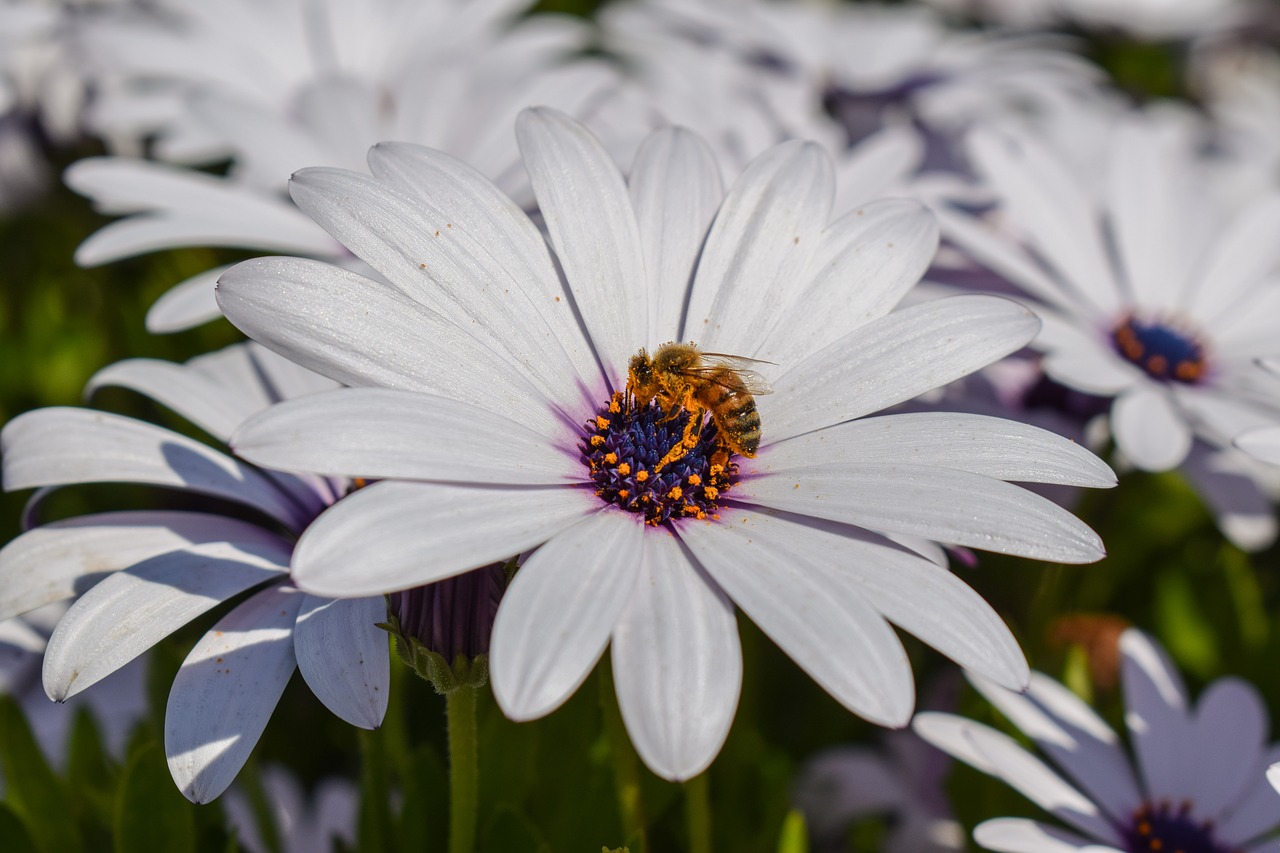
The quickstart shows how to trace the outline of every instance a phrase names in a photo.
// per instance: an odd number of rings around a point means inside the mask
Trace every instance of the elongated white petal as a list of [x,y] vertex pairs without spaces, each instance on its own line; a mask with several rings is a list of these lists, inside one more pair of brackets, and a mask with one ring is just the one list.
[[761,356],[781,364],[795,364],[861,326],[888,313],[924,273],[932,261],[938,245],[938,227],[933,214],[923,205],[913,200],[895,199],[867,203],[827,227],[819,236],[817,252],[811,262],[810,278],[802,293],[769,334],[760,351]]
[[205,445],[171,431],[121,416],[84,409],[54,407],[28,412],[8,422],[0,436],[3,453],[4,486],[8,490],[51,485],[104,482],[133,482],[187,489],[256,508],[298,530],[308,521],[300,507],[260,472]]
[[706,349],[748,356],[756,355],[779,311],[796,299],[795,279],[806,272],[828,218],[833,194],[833,167],[828,155],[816,143],[794,141],[775,146],[751,162],[727,194],[712,226],[698,266],[681,338],[695,340]]
[[1118,447],[1138,468],[1150,471],[1166,471],[1180,465],[1192,448],[1192,432],[1184,417],[1177,409],[1172,396],[1168,391],[1149,382],[1143,382],[1117,398],[1112,408],[1112,427]]
[[898,727],[909,721],[915,699],[909,661],[895,634],[862,594],[858,583],[834,570],[826,560],[816,560],[804,538],[794,541],[758,513],[735,513],[734,524],[689,525],[679,533],[714,580],[794,660],[845,707],[877,724]]
[[725,194],[714,154],[702,138],[684,128],[669,128],[651,134],[640,146],[630,175],[629,188],[639,230],[647,271],[647,333],[643,339],[645,345],[654,346],[679,337],[685,303],[705,237]]
[[1023,818],[1001,818],[986,821],[974,828],[974,840],[986,849],[1006,853],[1124,853],[1119,848],[1095,842],[1065,830]]
[[277,585],[252,597],[214,625],[188,655],[172,684],[165,716],[165,750],[171,775],[182,793],[194,803],[207,803],[219,796],[233,780],[252,751],[295,668],[293,628],[303,596],[286,586]]
[[607,376],[615,378],[625,375],[625,367],[647,325],[645,262],[635,215],[621,172],[591,132],[567,116],[548,107],[525,110],[517,120],[515,134],[555,251]]
[[87,398],[102,387],[125,387],[143,394],[173,410],[214,437],[225,442],[236,427],[259,408],[253,399],[182,365],[160,360],[138,358],[117,362],[95,373],[86,385],[85,394]]
[[[1082,392],[1106,396],[1117,394],[1143,381],[1143,374],[1137,367],[1123,360],[1113,351],[1108,351],[1107,344],[1080,329],[1059,325],[1054,331],[1054,338],[1043,343],[1047,353],[1042,364],[1044,372],[1061,384]],[[1037,339],[1033,346],[1042,348],[1042,340]]]
[[1185,760],[1186,745],[1194,741],[1194,732],[1188,717],[1186,691],[1176,670],[1162,648],[1144,633],[1131,629],[1123,634],[1120,641],[1122,683],[1125,700],[1125,720],[1148,796],[1153,799],[1183,797],[1193,786],[1198,769]]
[[1280,427],[1271,427],[1249,431],[1237,437],[1234,442],[1239,448],[1260,460],[1274,464],[1280,465]]
[[1280,250],[1270,236],[1280,230],[1280,196],[1270,195],[1261,199],[1238,214],[1216,241],[1207,260],[1207,267],[1196,282],[1196,286],[1188,301],[1188,313],[1211,323],[1243,300],[1247,303],[1253,286],[1275,270]]
[[1039,142],[1026,135],[1001,134],[980,128],[969,137],[969,152],[979,170],[1003,198],[1010,216],[1029,232],[1030,241],[1067,280],[1078,305],[1099,315],[1111,315],[1119,305],[1117,285],[1101,238],[1098,211],[1066,168]]
[[401,483],[386,480],[349,495],[313,522],[299,541],[294,553],[293,572],[296,582],[310,593],[332,597],[361,597],[411,588],[512,557],[536,546],[603,506],[591,491],[570,487],[536,488],[474,486],[436,483]]
[[[488,221],[475,218],[454,223],[454,212],[407,195],[367,175],[338,169],[308,168],[293,175],[289,190],[297,203],[399,291],[499,357],[508,371],[518,371],[549,397],[571,405],[580,399],[576,368],[561,342],[569,317],[555,327],[540,321],[539,303],[548,302],[566,315],[572,310],[567,303],[555,304],[552,284],[529,284],[528,280],[555,276],[546,254],[521,257],[501,235],[493,235]],[[598,373],[593,366],[583,380],[597,385]],[[474,234],[469,223],[478,223]]]
[[1031,673],[1031,688],[1025,693],[1017,693],[981,679],[972,679],[975,687],[1059,766],[1087,794],[1117,822],[1127,821],[1143,800],[1127,754],[1114,731],[1087,705],[1061,684],[1039,673]]
[[742,681],[742,657],[732,604],[708,577],[691,565],[674,538],[645,530],[641,576],[613,634],[612,661],[616,691],[625,726],[642,760],[656,774],[673,782],[692,778],[708,767],[723,745],[736,711]]
[[798,364],[784,366],[786,372],[774,380],[774,395],[757,398],[766,444],[878,411],[964,376],[1028,344],[1041,325],[1029,310],[1013,301],[991,296],[957,296],[912,306],[865,325]]
[[837,197],[835,207],[836,213],[842,213],[856,205],[880,198],[908,179],[921,163],[925,153],[925,141],[920,131],[910,125],[890,125],[864,138],[842,155],[837,155],[836,170]]
[[387,387],[432,392],[481,405],[495,412],[519,411],[530,424],[553,424],[546,399],[513,366],[441,317],[388,286],[331,265],[295,258],[262,258],[236,265],[219,280],[217,293],[220,307],[229,319],[252,338],[289,359],[346,385]]
[[197,616],[238,593],[282,575],[287,569],[288,552],[261,549],[256,553],[239,549],[225,543],[213,543],[166,554],[112,574],[84,594],[63,616],[50,639],[44,662],[44,688],[52,700],[65,701],[130,661]]
[[525,294],[524,308],[541,317],[550,335],[541,342],[548,348],[562,348],[582,379],[595,382],[600,375],[591,346],[573,313],[568,291],[555,269],[552,256],[544,238],[522,209],[483,175],[465,163],[439,151],[411,145],[384,142],[369,150],[368,163],[374,175],[405,189],[434,210],[447,211],[454,227],[464,229],[493,255],[480,257],[485,265],[497,263],[505,275],[504,287],[515,286]]
[[977,415],[928,412],[866,418],[796,437],[768,446],[754,465],[755,469],[783,475],[789,469],[817,465],[902,464],[932,466],[962,470],[1004,480],[1109,488],[1116,484],[1115,475],[1108,466],[1088,450],[1051,432],[1006,419]]
[[408,391],[362,388],[313,395],[276,405],[249,420],[237,432],[231,444],[239,456],[267,468],[373,478],[426,479],[481,483],[552,484],[584,480],[582,462],[567,452],[575,445],[569,428],[558,442],[514,420],[514,413],[501,415],[449,398]]
[[489,664],[495,699],[508,717],[520,721],[539,718],[559,707],[582,684],[605,649],[620,614],[634,595],[642,561],[643,525],[621,513],[601,511],[556,534],[528,558],[503,596],[494,625]]
[[153,334],[162,334],[181,331],[209,322],[222,316],[215,297],[215,286],[218,279],[231,266],[220,266],[191,277],[175,285],[153,303],[146,315],[145,324],[147,331]]
[[904,465],[863,465],[828,469],[820,464],[748,480],[735,485],[734,499],[877,530],[915,535],[944,542],[1057,562],[1080,563],[1096,561],[1106,555],[1100,539],[1086,525],[1050,501],[1019,487],[969,472]]
[[1260,482],[1248,470],[1249,466],[1240,466],[1234,453],[1211,450],[1198,443],[1192,449],[1181,470],[1215,518],[1219,530],[1237,547],[1250,552],[1260,551],[1270,546],[1280,532],[1271,499]]
[[377,728],[381,723],[388,707],[390,664],[387,633],[376,625],[386,620],[387,607],[384,597],[334,600],[305,595],[299,610],[294,631],[294,649],[299,670],[312,691],[329,710],[352,725],[367,729]]
[[1017,790],[1037,805],[1078,829],[1110,844],[1118,845],[1122,842],[1114,828],[1093,802],[1063,780],[1041,761],[1021,747],[1010,737],[991,728],[961,717],[937,713],[921,713],[913,721],[913,729],[929,743],[984,772],[994,776]]
[[21,535],[0,550],[0,620],[82,593],[107,574],[189,546],[226,542],[242,550],[273,549],[287,555],[289,546],[283,538],[257,525],[218,515],[172,511],[132,511],[81,516],[54,522]]

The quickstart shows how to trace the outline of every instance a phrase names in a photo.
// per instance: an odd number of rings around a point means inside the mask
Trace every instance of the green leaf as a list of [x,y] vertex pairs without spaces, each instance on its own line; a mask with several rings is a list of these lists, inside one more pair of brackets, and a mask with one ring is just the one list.
[[73,809],[83,824],[102,834],[98,837],[89,839],[91,848],[105,847],[109,842],[114,806],[115,789],[119,775],[118,769],[106,753],[98,727],[90,710],[82,707],[77,711],[72,727],[68,752],[67,783]]
[[35,740],[21,709],[11,697],[0,697],[0,767],[9,786],[7,796],[10,806],[23,820],[36,849],[56,853],[81,849],[82,845],[78,827],[67,808],[68,798],[65,785],[56,777]]
[[184,853],[195,853],[195,807],[179,793],[172,780],[163,755],[156,743],[152,742],[132,752],[125,770],[117,796],[114,828],[115,844],[117,851],[136,851]]
[[7,853],[35,853],[36,847],[21,818],[4,803],[0,801],[0,848]]
[[498,808],[484,829],[479,853],[550,853],[551,849],[529,820],[509,807],[505,806]]
[[798,810],[793,809],[787,815],[783,822],[778,845],[778,853],[809,853],[809,842],[807,832],[807,826],[803,814]]

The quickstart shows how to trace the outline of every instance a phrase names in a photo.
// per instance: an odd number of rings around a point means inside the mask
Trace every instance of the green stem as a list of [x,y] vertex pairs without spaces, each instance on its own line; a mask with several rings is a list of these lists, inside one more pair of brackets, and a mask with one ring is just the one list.
[[475,853],[478,810],[478,777],[479,773],[477,735],[476,688],[469,686],[462,686],[446,694],[450,776],[451,805],[449,847],[450,853]]
[[648,847],[637,756],[626,732],[617,702],[607,664],[601,666],[598,677],[599,697],[605,730],[613,763],[616,794],[624,832],[624,843],[635,846],[631,853],[647,853]]
[[708,778],[709,774],[705,772],[685,783],[686,809],[691,853],[712,853],[712,825]]

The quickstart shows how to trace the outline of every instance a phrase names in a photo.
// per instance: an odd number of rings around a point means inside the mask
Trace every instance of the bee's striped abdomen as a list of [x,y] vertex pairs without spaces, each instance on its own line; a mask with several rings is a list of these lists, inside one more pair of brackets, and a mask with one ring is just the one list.
[[717,373],[716,381],[706,383],[702,388],[701,401],[711,413],[713,420],[723,439],[732,451],[751,458],[758,450],[761,438],[761,422],[754,398],[733,371],[726,369]]

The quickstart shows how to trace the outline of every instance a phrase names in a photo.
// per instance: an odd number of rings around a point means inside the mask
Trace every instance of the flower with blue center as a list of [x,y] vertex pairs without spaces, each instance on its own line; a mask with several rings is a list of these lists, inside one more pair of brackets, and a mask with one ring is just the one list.
[[[938,211],[944,236],[970,257],[1022,290],[1045,327],[1032,346],[1043,353],[1042,367],[1050,378],[1074,390],[1110,399],[1110,430],[1123,457],[1142,470],[1165,471],[1193,463],[1192,449],[1201,443],[1223,451],[1244,430],[1276,422],[1280,415],[1280,384],[1257,367],[1256,360],[1275,349],[1280,293],[1273,285],[1280,268],[1280,245],[1269,236],[1280,226],[1280,195],[1269,193],[1233,212],[1214,208],[1210,166],[1196,159],[1186,138],[1150,117],[1135,115],[1123,120],[1110,141],[1106,174],[1095,199],[1086,181],[1031,135],[986,128],[971,135],[969,148],[974,163],[999,198],[1000,232],[991,223],[954,209]],[[1261,548],[1275,538],[1275,519],[1269,514],[1235,529],[1223,527],[1242,547]],[[1266,506],[1257,486],[1241,476],[1241,503]]]
[[[259,343],[351,387],[275,406],[246,422],[232,439],[238,455],[271,467],[378,479],[322,515],[300,539],[292,561],[295,580],[317,595],[358,596],[397,591],[527,553],[497,612],[489,659],[494,695],[505,714],[521,721],[549,714],[572,694],[610,647],[622,718],[642,759],[666,779],[688,779],[712,762],[733,720],[743,675],[735,603],[845,707],[881,725],[904,725],[914,704],[911,670],[892,621],[971,669],[1016,689],[1027,677],[1026,663],[995,611],[944,567],[889,538],[934,540],[1063,562],[1091,562],[1104,554],[1095,534],[1067,512],[1006,480],[1111,486],[1113,473],[1090,453],[1052,434],[999,419],[945,414],[864,417],[970,372],[1027,344],[1040,325],[1021,305],[991,296],[961,296],[890,312],[930,263],[938,237],[931,214],[916,202],[888,199],[831,217],[832,165],[817,145],[789,141],[755,159],[726,194],[707,143],[682,128],[661,130],[643,143],[627,178],[589,131],[560,112],[537,108],[521,115],[516,132],[548,236],[481,174],[441,152],[404,144],[382,144],[369,152],[371,175],[315,168],[296,174],[290,189],[299,206],[381,275],[377,280],[314,261],[275,257],[245,262],[221,277],[218,298],[226,315]],[[649,390],[628,379],[632,359],[673,342],[696,342],[702,357]],[[721,365],[752,359],[774,393],[751,396],[762,435],[756,448],[744,392],[764,383]]]
[[1272,853],[1280,847],[1272,832],[1280,823],[1276,794],[1265,777],[1267,768],[1280,754],[1280,744],[1268,744],[1267,710],[1255,688],[1240,679],[1226,677],[1209,684],[1194,709],[1178,673],[1160,646],[1145,633],[1130,628],[1119,639],[1125,716],[1132,756],[1104,719],[1065,686],[1042,674],[1033,672],[1029,689],[1020,694],[970,675],[977,689],[1049,758],[1060,773],[1001,732],[957,715],[921,712],[912,724],[917,734],[954,757],[1010,785],[1071,829],[1023,818],[997,818],[978,825],[973,838],[986,849],[1020,853]]

